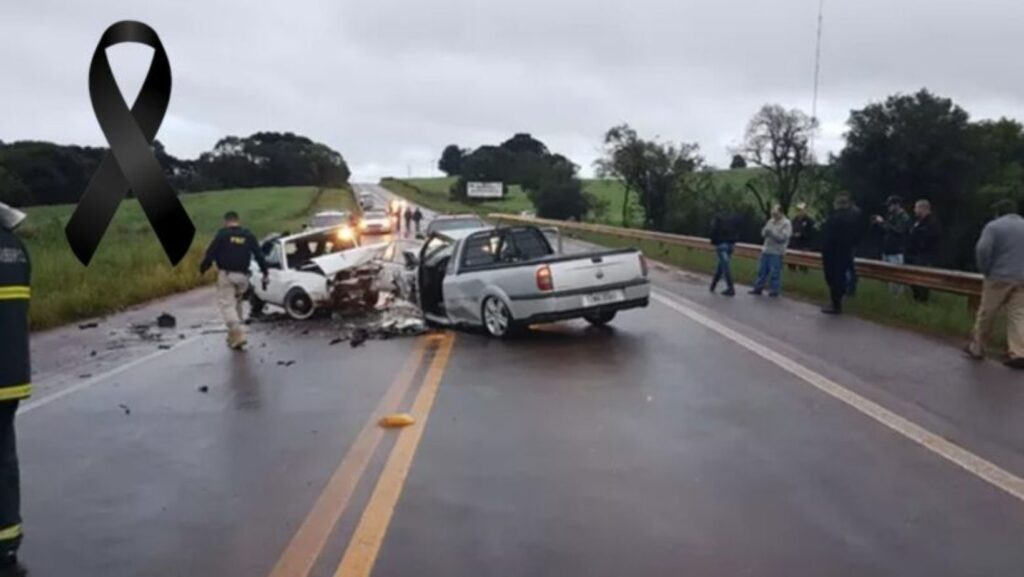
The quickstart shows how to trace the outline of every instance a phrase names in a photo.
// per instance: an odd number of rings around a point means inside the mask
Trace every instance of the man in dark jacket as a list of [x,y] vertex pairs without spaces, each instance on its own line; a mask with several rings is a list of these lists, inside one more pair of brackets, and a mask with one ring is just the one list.
[[15,431],[15,416],[20,401],[31,394],[29,347],[30,262],[26,248],[13,231],[25,218],[24,214],[0,202],[0,574],[18,574],[17,553],[22,537],[20,510],[20,480]]
[[238,213],[231,211],[224,215],[224,228],[220,229],[208,248],[200,267],[200,273],[204,274],[215,262],[218,269],[217,284],[217,294],[220,311],[229,331],[227,342],[229,347],[240,351],[247,342],[242,327],[242,306],[243,298],[249,289],[250,267],[251,259],[254,257],[263,275],[263,282],[267,283],[268,267],[257,241],[252,233],[241,226]]
[[[885,217],[875,215],[871,222],[883,231],[882,244],[882,260],[887,263],[899,265],[904,264],[907,244],[913,223],[911,218],[903,206],[903,199],[897,196],[891,196],[886,200],[887,212]],[[898,295],[902,294],[904,289],[903,284],[889,283],[890,294]]]
[[831,305],[822,309],[823,313],[837,315],[842,313],[842,300],[847,290],[848,273],[854,266],[854,252],[863,232],[859,213],[852,208],[849,195],[841,192],[834,201],[834,209],[824,224],[822,230],[822,258],[825,278],[830,290]]
[[726,289],[722,294],[726,296],[735,296],[734,284],[731,273],[731,259],[738,236],[738,227],[735,215],[723,213],[714,218],[711,225],[710,240],[715,247],[717,258],[717,267],[710,288],[711,293],[715,291],[719,282],[724,279],[726,283]]
[[[914,206],[915,221],[911,230],[907,247],[906,262],[911,265],[928,267],[935,266],[937,258],[939,242],[942,234],[940,224],[931,211],[931,203],[927,200],[918,200]],[[929,298],[929,289],[912,285],[913,300],[920,302],[927,302]]]

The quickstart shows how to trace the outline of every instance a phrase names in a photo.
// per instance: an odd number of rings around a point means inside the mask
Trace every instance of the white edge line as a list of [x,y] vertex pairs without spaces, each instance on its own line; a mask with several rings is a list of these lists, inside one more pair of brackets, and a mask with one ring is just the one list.
[[65,388],[52,394],[23,403],[16,414],[21,416],[75,393],[92,386],[106,379],[138,366],[174,351],[200,339],[204,335],[199,334],[178,342],[169,348],[155,351],[114,368],[106,372]]
[[993,463],[856,393],[787,357],[684,305],[687,301],[684,297],[667,296],[656,290],[652,295],[655,300],[743,347],[812,385],[819,390],[842,402],[941,457],[951,462],[1019,500],[1024,502],[1024,480]]

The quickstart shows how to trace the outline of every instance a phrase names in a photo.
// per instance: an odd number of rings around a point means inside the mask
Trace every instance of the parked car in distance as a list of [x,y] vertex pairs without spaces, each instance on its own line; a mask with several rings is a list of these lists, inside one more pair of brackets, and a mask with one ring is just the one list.
[[366,193],[362,193],[359,197],[359,201],[360,207],[364,210],[369,210],[373,209],[376,205],[376,199],[373,195]]
[[332,210],[330,211],[322,211],[315,214],[311,217],[306,225],[306,229],[320,229],[334,227],[352,226],[355,224],[353,215],[350,211],[344,210]]
[[393,228],[391,216],[387,212],[380,210],[373,210],[364,212],[359,224],[359,231],[364,234],[387,234],[391,233]]
[[[344,310],[351,307],[373,307],[378,300],[380,265],[375,261],[386,247],[382,245],[362,247],[349,228],[332,227],[305,231],[291,235],[272,234],[261,242],[261,248],[269,267],[267,283],[255,282],[249,298],[254,314],[262,312],[266,304],[282,307],[289,316],[298,320],[310,318],[319,310]],[[254,261],[251,266],[255,278],[259,278],[258,266]]]
[[530,225],[503,228],[460,229],[434,232],[426,240],[418,255],[409,255],[408,266],[415,271],[418,302],[427,320],[435,324],[481,326],[493,337],[504,337],[527,325],[581,318],[594,325],[604,325],[612,321],[619,311],[648,306],[650,293],[647,264],[641,252],[635,249],[610,250],[567,255],[557,253],[541,229]]
[[435,232],[485,228],[489,226],[482,218],[474,214],[453,214],[449,215],[437,215],[428,225],[421,237],[426,238]]

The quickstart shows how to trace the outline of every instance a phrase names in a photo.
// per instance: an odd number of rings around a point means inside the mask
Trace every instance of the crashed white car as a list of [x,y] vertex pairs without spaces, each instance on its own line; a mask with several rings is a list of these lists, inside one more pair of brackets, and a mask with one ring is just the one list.
[[[360,246],[357,237],[349,227],[333,227],[306,231],[288,236],[272,235],[261,242],[261,249],[269,267],[268,281],[265,285],[258,280],[254,282],[250,297],[253,313],[258,316],[267,304],[282,307],[290,317],[298,320],[309,319],[319,310],[344,310],[374,307],[379,297],[378,279],[380,271],[378,260],[386,245]],[[261,279],[258,266],[254,261],[251,265],[254,279]]]

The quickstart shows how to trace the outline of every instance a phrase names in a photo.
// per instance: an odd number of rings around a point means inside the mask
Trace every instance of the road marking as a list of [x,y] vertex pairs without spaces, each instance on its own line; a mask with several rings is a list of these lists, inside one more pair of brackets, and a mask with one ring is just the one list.
[[444,335],[413,405],[411,413],[417,422],[401,432],[384,468],[334,577],[368,577],[373,568],[425,428],[454,344],[454,334],[448,333]]
[[179,349],[200,339],[203,335],[195,335],[179,342],[167,349],[161,349],[131,361],[104,373],[90,378],[46,396],[40,397],[22,404],[18,411],[19,417],[56,401],[94,385],[104,380]]
[[844,403],[941,457],[955,464],[981,479],[1002,490],[1019,500],[1024,502],[1024,480],[991,462],[903,417],[781,354],[702,314],[684,304],[695,305],[691,301],[675,295],[669,297],[656,290],[652,295],[653,299],[743,347],[805,381],[821,391]]
[[385,434],[384,430],[377,426],[377,421],[385,415],[396,410],[408,391],[424,359],[426,346],[430,339],[419,339],[414,351],[388,388],[375,410],[362,429],[274,567],[269,577],[306,577],[312,569],[336,524],[346,509],[351,497]]

